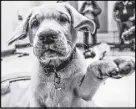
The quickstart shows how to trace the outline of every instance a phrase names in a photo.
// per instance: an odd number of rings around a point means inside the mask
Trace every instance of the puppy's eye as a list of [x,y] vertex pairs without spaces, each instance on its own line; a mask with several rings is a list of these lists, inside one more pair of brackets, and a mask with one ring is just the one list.
[[68,16],[64,14],[61,14],[58,19],[60,22],[64,23],[69,21]]
[[39,26],[40,22],[36,19],[34,19],[31,23],[31,28],[34,28]]

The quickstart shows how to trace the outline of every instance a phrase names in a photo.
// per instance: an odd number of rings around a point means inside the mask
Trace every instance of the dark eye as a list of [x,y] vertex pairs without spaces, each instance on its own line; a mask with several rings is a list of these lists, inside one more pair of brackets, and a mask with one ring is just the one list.
[[37,19],[34,19],[31,24],[31,28],[33,28],[38,27],[40,23],[39,22]]
[[63,23],[68,22],[69,21],[67,15],[63,14],[62,13],[59,17],[59,21]]

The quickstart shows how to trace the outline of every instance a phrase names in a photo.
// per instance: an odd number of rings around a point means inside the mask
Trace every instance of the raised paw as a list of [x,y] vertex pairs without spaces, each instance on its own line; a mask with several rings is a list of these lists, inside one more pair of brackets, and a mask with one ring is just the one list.
[[101,60],[93,63],[89,66],[87,70],[90,72],[92,72],[96,77],[100,79],[104,79],[108,77],[119,79],[117,78],[121,78],[130,74],[132,74],[133,71],[134,73],[135,67],[135,60],[133,58],[129,57],[118,57],[120,58],[111,59],[113,60],[109,59]]
[[119,78],[130,75],[131,74],[135,71],[135,59],[133,57],[125,56],[123,57],[116,58],[113,60],[117,66],[119,70],[119,72],[116,72],[118,73],[114,76],[112,77],[117,78]]

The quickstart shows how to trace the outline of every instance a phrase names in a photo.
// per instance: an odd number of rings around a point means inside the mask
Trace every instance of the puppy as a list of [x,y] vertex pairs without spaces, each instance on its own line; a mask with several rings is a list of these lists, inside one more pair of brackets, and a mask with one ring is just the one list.
[[20,40],[28,36],[29,36],[30,42],[33,47],[33,51],[35,56],[35,65],[32,72],[30,90],[29,89],[30,95],[29,99],[30,103],[30,107],[92,107],[92,98],[99,87],[101,83],[109,77],[116,78],[120,78],[133,72],[134,70],[134,61],[130,58],[119,58],[107,60],[99,60],[88,64],[84,58],[83,54],[75,47],[78,38],[75,33],[79,30],[81,31],[86,26],[93,34],[96,27],[94,22],[81,15],[78,11],[71,6],[67,4],[61,3],[56,3],[58,4],[44,5],[32,9],[24,21],[14,32],[9,44],[11,44],[17,40]]

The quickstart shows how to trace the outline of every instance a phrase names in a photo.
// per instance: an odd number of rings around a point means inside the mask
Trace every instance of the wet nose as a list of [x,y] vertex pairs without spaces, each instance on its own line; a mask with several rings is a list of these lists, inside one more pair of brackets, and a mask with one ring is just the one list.
[[49,31],[45,31],[39,34],[39,40],[43,42],[43,43],[50,44],[55,43],[53,42],[57,39],[58,35],[58,32],[51,30],[47,30]]

